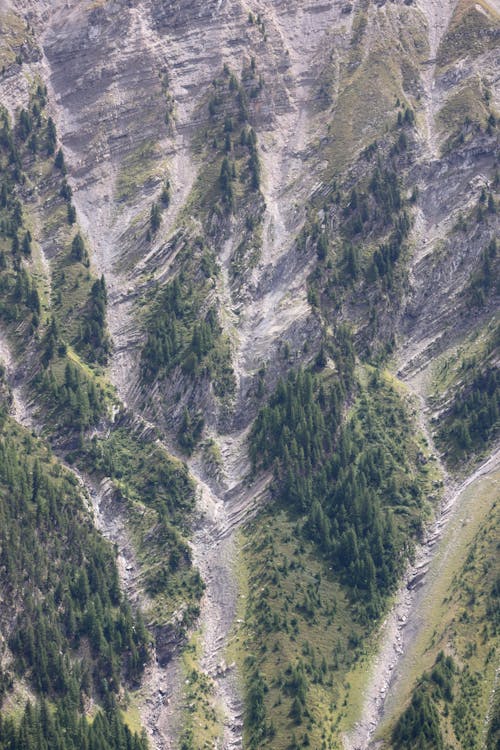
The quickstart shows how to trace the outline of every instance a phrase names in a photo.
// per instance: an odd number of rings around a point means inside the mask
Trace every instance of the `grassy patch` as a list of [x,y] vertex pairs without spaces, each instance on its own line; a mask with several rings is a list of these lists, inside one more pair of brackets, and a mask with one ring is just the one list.
[[[244,622],[232,641],[228,654],[235,657],[245,678],[248,702],[248,686],[257,671],[263,682],[264,732],[255,738],[257,728],[247,721],[245,739],[248,747],[266,747],[284,750],[290,747],[294,736],[301,741],[306,734],[312,748],[336,747],[338,720],[346,709],[349,690],[343,679],[347,670],[359,653],[366,629],[354,622],[352,608],[345,594],[326,565],[317,557],[312,543],[304,542],[295,522],[282,510],[264,513],[242,533],[240,567],[246,580],[240,601],[240,617]],[[292,715],[297,688],[292,673],[297,668],[302,670],[306,687],[301,713]],[[251,577],[246,577],[245,571],[251,571]]]
[[[410,9],[386,9],[388,14],[398,14],[398,18],[390,18],[378,13],[376,23],[367,19],[365,11],[360,11],[354,25],[351,45],[350,61],[341,73],[339,92],[333,107],[330,128],[331,146],[326,149],[333,172],[340,172],[349,162],[354,154],[359,152],[392,126],[391,117],[397,100],[406,101],[405,87],[411,88],[411,83],[418,79],[417,66],[427,53],[422,19]],[[326,79],[322,88],[329,88],[328,80],[333,74],[326,69],[324,73]],[[401,34],[395,38],[393,22],[401,28]]]
[[163,167],[160,158],[160,151],[157,143],[153,141],[144,141],[130,154],[125,159],[121,165],[119,173],[116,180],[115,195],[116,200],[120,202],[131,202],[136,196],[138,191],[143,189],[148,181],[153,182],[160,178]]
[[201,656],[201,633],[195,633],[191,637],[189,642],[184,649],[182,659],[182,667],[184,678],[184,700],[185,704],[183,726],[180,738],[180,750],[209,750],[218,746],[218,742],[221,736],[223,719],[220,708],[216,703],[213,682],[199,667],[199,660]]
[[143,732],[143,727],[141,721],[140,713],[138,708],[130,698],[129,702],[126,708],[121,711],[123,722],[127,725],[131,732],[139,735]]
[[0,71],[16,62],[16,57],[18,61],[22,61],[22,57],[20,57],[21,47],[29,38],[30,34],[23,19],[12,11],[3,10],[0,14]]
[[498,513],[498,483],[500,474],[498,470],[468,487],[457,501],[460,509],[451,520],[442,543],[429,572],[431,582],[422,605],[424,625],[417,641],[404,659],[397,691],[397,696],[393,696],[388,712],[392,719],[385,727],[383,733],[387,742],[394,719],[409,700],[416,680],[422,680],[422,669],[431,670],[440,651],[451,654],[458,667],[450,704],[446,710],[444,704],[440,703],[440,726],[447,747],[469,749],[482,747],[488,727],[485,719],[489,711],[491,694],[495,680],[495,671],[499,644],[498,595],[498,536],[500,528]]
[[490,113],[488,103],[484,95],[483,87],[479,78],[470,78],[463,86],[453,92],[439,112],[437,118],[438,125],[442,134],[446,136],[446,141],[443,147],[445,151],[451,150],[458,145],[468,143],[473,140],[475,134],[486,126]]
[[500,19],[499,13],[485,0],[460,0],[456,8],[447,32],[441,42],[437,55],[437,62],[439,67],[445,67],[461,59],[466,55],[475,58],[498,45],[498,23]]

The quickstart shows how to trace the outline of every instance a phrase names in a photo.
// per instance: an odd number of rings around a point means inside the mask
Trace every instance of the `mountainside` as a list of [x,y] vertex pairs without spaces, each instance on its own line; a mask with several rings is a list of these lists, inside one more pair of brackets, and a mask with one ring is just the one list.
[[498,597],[499,361],[498,280],[500,3],[496,0],[334,0],[276,0],[109,0],[0,1],[0,533],[0,748],[223,748],[494,748],[498,740]]

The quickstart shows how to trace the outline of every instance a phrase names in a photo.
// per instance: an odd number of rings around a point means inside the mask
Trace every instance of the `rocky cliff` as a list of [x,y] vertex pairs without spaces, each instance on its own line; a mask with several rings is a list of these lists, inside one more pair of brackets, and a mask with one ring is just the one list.
[[[391,371],[396,387],[407,392],[414,428],[427,431],[427,449],[449,463],[437,467],[434,491],[443,477],[449,497],[460,473],[473,474],[478,456],[495,458],[488,471],[498,471],[494,418],[483,441],[472,446],[463,467],[457,466],[455,443],[431,443],[453,411],[456,394],[465,399],[476,382],[462,365],[470,350],[480,371],[497,371],[498,255],[498,145],[500,6],[497,0],[353,0],[295,0],[267,3],[256,0],[97,0],[93,2],[4,0],[0,7],[0,103],[15,128],[22,110],[32,112],[36,87],[46,86],[46,116],[53,122],[65,164],[52,171],[32,147],[21,160],[27,179],[16,187],[33,240],[33,255],[24,261],[41,298],[40,328],[28,342],[25,321],[3,318],[1,350],[16,417],[43,436],[49,434],[61,457],[84,452],[83,476],[96,499],[102,531],[123,549],[122,579],[130,597],[148,611],[159,649],[175,656],[150,663],[137,701],[153,747],[202,747],[258,747],[297,747],[293,723],[263,735],[258,746],[243,727],[248,711],[248,668],[240,654],[228,669],[226,647],[237,637],[243,579],[236,565],[239,528],[276,497],[276,467],[251,465],[247,450],[254,420],[288,372],[325,367],[336,378],[344,368],[346,330],[357,369],[356,388],[347,383],[343,408],[346,420],[373,368]],[[70,440],[54,411],[40,406],[40,383],[33,380],[54,318],[73,364],[104,393],[102,410]],[[170,521],[190,543],[165,542],[149,518],[157,509],[140,462],[127,474],[135,449],[125,437],[186,462],[198,496],[195,516],[182,492],[182,519],[169,507]],[[199,568],[206,589],[198,612],[199,581],[168,589],[164,604],[152,606],[147,571],[172,550]],[[381,681],[366,682],[369,707],[358,706],[361,724],[345,745],[367,748],[384,707],[390,655],[381,657]],[[81,333],[81,322],[94,303],[79,299],[102,277],[107,289],[101,361],[92,362],[93,335]],[[313,746],[334,747],[353,718],[334,708],[329,727],[311,719]],[[89,258],[74,283],[64,255],[78,230]],[[207,679],[206,697],[181,695],[183,681]],[[184,633],[192,633],[194,659],[177,654]],[[130,490],[126,503],[95,486],[113,480],[114,492]],[[111,469],[108,453],[120,456],[120,467]],[[76,212],[68,225],[65,202]],[[252,624],[243,625],[250,644]],[[155,555],[144,550],[153,538]]]

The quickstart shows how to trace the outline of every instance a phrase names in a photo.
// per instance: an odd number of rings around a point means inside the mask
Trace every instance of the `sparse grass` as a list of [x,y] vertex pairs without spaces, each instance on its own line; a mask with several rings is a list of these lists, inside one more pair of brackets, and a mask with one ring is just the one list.
[[236,282],[239,278],[242,282],[246,277],[247,273],[257,265],[260,260],[263,240],[263,217],[260,213],[255,226],[249,235],[245,236],[237,247],[231,259],[230,268],[231,276]]
[[[315,554],[312,543],[304,542],[296,530],[296,523],[282,510],[264,513],[241,534],[240,562],[238,566],[241,589],[238,618],[245,620],[233,635],[228,651],[228,659],[235,659],[244,677],[249,671],[248,657],[253,655],[267,687],[265,696],[266,718],[274,728],[274,736],[263,741],[261,746],[287,750],[294,732],[298,737],[308,733],[311,747],[321,748],[326,740],[331,748],[338,747],[338,717],[343,715],[346,709],[344,702],[350,690],[343,682],[346,671],[361,651],[360,641],[365,635],[365,628],[353,621],[353,611],[343,591],[326,566]],[[299,726],[290,716],[292,701],[291,691],[286,688],[288,667],[296,665],[301,660],[304,665],[308,684],[305,719]],[[318,598],[314,613],[304,608],[304,598],[312,592]]]
[[133,733],[140,734],[143,730],[139,709],[132,696],[128,695],[127,698],[128,702],[126,708],[122,710],[122,717],[124,722]]
[[38,291],[40,299],[41,313],[40,317],[42,325],[48,323],[50,312],[50,303],[51,287],[50,280],[47,275],[44,267],[39,246],[34,245],[33,252],[33,256],[31,268],[31,275]]
[[33,703],[37,700],[34,691],[24,678],[14,675],[14,682],[12,692],[8,691],[5,696],[2,705],[2,715],[12,717],[16,722],[21,720],[27,700]]
[[161,162],[158,144],[153,141],[148,140],[143,142],[131,153],[126,157],[121,165],[119,173],[116,180],[115,197],[117,201],[129,202],[135,198],[139,190],[141,190],[148,181],[155,182],[159,180],[165,165]]
[[[326,151],[333,172],[340,172],[349,162],[354,154],[359,152],[391,127],[396,116],[395,100],[406,101],[403,85],[403,79],[417,80],[417,65],[427,54],[425,35],[422,18],[409,9],[391,10],[387,13],[402,13],[401,28],[406,29],[403,38],[393,38],[393,28],[389,20],[380,15],[377,19],[377,25],[370,22],[361,36],[359,30],[365,25],[357,21],[358,33],[354,35],[354,46],[351,52],[351,64],[342,72],[338,97],[334,104],[330,126],[331,144]],[[324,85],[328,88],[328,79],[332,74],[325,70],[326,81]]]
[[218,741],[222,734],[223,720],[221,709],[216,702],[213,681],[200,669],[199,662],[202,650],[201,641],[201,633],[195,631],[183,651],[182,660],[182,669],[184,677],[184,717],[180,740],[182,749],[210,750],[218,746]]
[[5,10],[0,13],[0,71],[4,66],[6,67],[14,63],[23,43],[29,35],[26,28],[26,25],[23,19],[12,11]]
[[486,0],[460,0],[456,8],[448,30],[441,42],[437,55],[437,62],[439,67],[443,68],[459,60],[465,55],[474,58],[495,47],[498,42],[497,32],[500,15]]
[[52,293],[53,310],[62,329],[62,336],[67,343],[74,343],[78,337],[82,319],[82,313],[87,303],[92,285],[95,279],[83,264],[73,262],[69,256],[69,244],[68,248],[62,251],[60,256],[54,259],[53,264],[54,270],[53,274]]
[[188,221],[193,214],[201,213],[201,216],[205,218],[207,213],[213,206],[214,199],[216,200],[219,194],[218,180],[222,159],[221,155],[215,155],[213,159],[203,163],[203,165],[200,169],[186,202],[182,210],[181,220]]
[[80,368],[88,378],[94,378],[100,386],[107,391],[107,394],[110,398],[114,393],[114,389],[106,378],[101,368],[95,365],[89,366],[71,346],[67,346],[67,355],[69,360]]
[[[499,645],[498,624],[488,612],[493,584],[499,573],[497,546],[499,527],[498,513],[500,469],[468,486],[457,501],[457,509],[450,521],[428,574],[429,584],[419,609],[422,625],[418,637],[406,655],[399,671],[400,680],[387,708],[388,719],[381,730],[381,736],[387,738],[390,727],[407,702],[415,683],[423,671],[431,668],[440,649],[452,654],[462,671],[466,666],[470,675],[481,675],[472,701],[471,697],[465,711],[472,717],[485,717],[494,680],[496,660],[493,654]],[[453,748],[470,748],[470,744],[459,745],[450,728],[450,718],[445,721],[446,733]],[[456,694],[456,699],[461,700],[461,692],[468,682],[467,671]]]
[[458,134],[463,133],[463,142],[465,143],[473,139],[474,135],[478,128],[484,128],[490,113],[484,95],[482,84],[478,77],[472,77],[464,85],[453,92],[439,112],[437,119],[441,132],[447,135],[444,150],[451,149],[455,143]]
[[208,438],[202,445],[203,458],[206,469],[210,476],[218,478],[222,478],[223,468],[223,462],[221,452],[219,446],[212,438]]

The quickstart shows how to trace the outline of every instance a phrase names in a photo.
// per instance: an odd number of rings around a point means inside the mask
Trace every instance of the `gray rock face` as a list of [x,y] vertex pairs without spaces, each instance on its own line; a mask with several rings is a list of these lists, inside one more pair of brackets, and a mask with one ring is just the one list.
[[[123,286],[136,289],[141,282],[131,265],[138,262],[142,270],[157,266],[157,252],[175,223],[200,168],[192,147],[193,137],[208,124],[206,102],[212,81],[227,63],[237,74],[253,57],[264,82],[263,93],[251,110],[251,121],[261,135],[267,210],[264,225],[264,254],[258,267],[247,277],[240,297],[231,300],[241,308],[235,334],[241,352],[234,352],[237,377],[244,389],[261,365],[276,361],[276,342],[289,339],[299,350],[314,327],[306,301],[304,259],[296,256],[292,241],[303,220],[305,202],[319,168],[317,155],[311,163],[306,117],[314,108],[318,75],[324,64],[320,46],[329,38],[331,23],[349,29],[339,6],[321,3],[277,3],[260,16],[256,7],[250,24],[248,8],[239,2],[109,3],[84,6],[80,3],[54,3],[39,16],[40,32],[57,125],[66,151],[80,220],[94,245],[94,262],[107,277],[111,300],[120,294],[121,311],[109,316],[117,350],[129,349],[129,374],[137,378],[133,341],[127,340]],[[158,240],[151,249],[144,243],[142,227],[165,174],[171,175],[174,197]],[[215,242],[229,242],[228,263],[238,243],[238,222],[215,236]],[[209,422],[220,418],[201,388],[190,399],[204,404]],[[252,336],[258,319],[265,319],[266,329],[258,341]],[[294,286],[299,293],[296,310],[287,295]],[[268,389],[276,382],[275,365],[269,367]],[[297,185],[296,196],[284,196],[292,180]],[[169,106],[174,120],[167,125],[164,117]],[[242,413],[235,417],[239,426],[245,418]],[[126,383],[127,391],[133,393],[133,383]],[[148,253],[149,265],[141,259]]]
[[[466,291],[486,245],[498,229],[497,216],[486,212],[482,221],[475,220],[482,189],[496,190],[497,130],[487,130],[487,116],[499,108],[498,53],[489,38],[483,49],[463,50],[447,66],[438,66],[457,1],[425,0],[392,2],[297,0],[175,0],[51,0],[8,0],[0,8],[6,30],[14,17],[30,24],[11,48],[22,56],[22,67],[10,57],[0,78],[0,102],[12,113],[27,102],[32,78],[37,75],[49,85],[49,107],[64,151],[80,225],[87,237],[93,266],[106,277],[109,297],[108,324],[115,345],[109,373],[121,399],[153,430],[153,423],[172,436],[186,407],[203,412],[207,434],[222,449],[220,479],[208,481],[202,459],[196,455],[189,464],[212,519],[196,534],[194,555],[210,580],[201,617],[207,618],[203,659],[221,682],[220,696],[228,715],[223,747],[241,747],[241,699],[232,671],[213,666],[212,645],[222,654],[236,606],[237,588],[229,571],[232,563],[224,541],[266,496],[267,478],[255,492],[243,484],[248,468],[245,443],[252,419],[285,371],[312,361],[330,328],[340,321],[351,323],[359,340],[381,345],[393,337],[400,371],[406,377],[430,362],[434,356],[494,314],[499,299],[490,295],[483,308],[471,310]],[[381,153],[388,153],[397,113],[396,99],[413,110],[416,118],[409,149],[398,163],[403,193],[418,187],[400,286],[378,303],[378,332],[369,327],[373,298],[354,293],[323,314],[308,290],[317,265],[317,247],[310,234],[313,220],[328,236],[332,264],[342,248],[337,232],[339,209],[330,199],[337,189],[347,194],[367,175],[366,149],[376,142]],[[193,381],[178,368],[145,391],[139,366],[145,336],[141,303],[156,288],[168,282],[179,269],[178,259],[189,242],[200,235],[214,253],[220,269],[204,305],[215,305],[230,343],[237,392],[226,402],[216,396],[208,375]],[[227,65],[239,78],[254,65],[260,93],[247,96],[248,122],[256,130],[262,175],[261,194],[251,197],[240,214],[209,213],[202,202],[215,157],[201,142],[212,126],[208,103],[216,79]],[[256,262],[245,261],[238,279],[231,273],[250,216],[259,218]],[[173,747],[172,732],[164,728],[173,714],[161,700],[152,714],[155,748]],[[146,240],[151,204],[158,200],[167,176],[173,191],[157,235]],[[179,645],[175,626],[157,629],[159,667],[167,664]],[[221,639],[214,618],[224,622]],[[457,229],[462,215],[467,228]],[[498,0],[490,8],[500,11]]]

